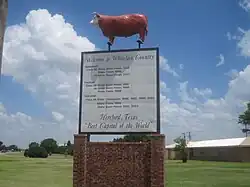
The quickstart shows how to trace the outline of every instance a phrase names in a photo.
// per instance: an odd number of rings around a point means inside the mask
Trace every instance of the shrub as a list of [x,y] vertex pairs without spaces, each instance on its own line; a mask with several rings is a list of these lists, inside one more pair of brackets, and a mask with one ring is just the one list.
[[69,155],[72,156],[73,156],[74,151],[72,150],[74,149],[70,149],[69,151]]
[[182,158],[181,158],[184,164],[185,162],[186,164],[188,156],[186,152],[187,144],[186,139],[181,137],[179,137],[174,140],[174,141],[176,145],[175,146],[174,150],[179,152],[180,153]]
[[48,157],[48,153],[44,147],[37,146],[35,147],[30,147],[28,151],[28,157],[35,158],[46,158]]
[[185,163],[187,162],[188,156],[186,152],[183,152],[182,157],[182,162]]
[[58,146],[54,152],[56,154],[64,154],[67,148],[66,146]]
[[67,154],[73,156],[73,144],[69,145],[71,146],[58,146],[53,153],[58,154],[65,154],[63,155]]
[[68,154],[72,156],[73,156],[73,146],[71,145],[68,149]]

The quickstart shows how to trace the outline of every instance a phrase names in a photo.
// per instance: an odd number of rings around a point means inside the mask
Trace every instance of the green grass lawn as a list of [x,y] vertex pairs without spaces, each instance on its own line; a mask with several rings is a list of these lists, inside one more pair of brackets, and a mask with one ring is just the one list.
[[[0,154],[0,187],[72,187],[72,157],[65,158],[64,156],[52,156],[47,159],[35,159],[25,158],[19,154],[14,153],[10,154]],[[166,187],[240,187],[250,187],[250,163],[234,163],[212,162],[189,161],[185,165],[177,161],[167,161],[166,166],[167,170],[166,175]]]
[[4,154],[0,155],[0,187],[72,187],[72,157],[64,158],[64,156],[52,156],[47,159],[26,158],[22,155],[15,153],[11,153],[9,154]]
[[166,176],[167,182],[166,180],[167,187],[226,187],[250,187],[250,163],[239,163],[219,162],[197,161],[189,161],[184,164],[179,161],[166,161],[166,165],[167,171]]

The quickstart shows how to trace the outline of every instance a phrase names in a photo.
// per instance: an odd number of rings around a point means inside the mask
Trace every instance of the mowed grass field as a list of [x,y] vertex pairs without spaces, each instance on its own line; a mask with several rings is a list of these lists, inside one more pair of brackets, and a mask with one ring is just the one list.
[[[72,157],[57,156],[52,156],[47,159],[38,159],[24,158],[21,154],[13,153],[8,154],[0,154],[0,187],[72,187]],[[169,187],[250,187],[250,163],[234,163],[189,161],[185,164],[183,164],[179,161],[166,161],[166,166],[167,170],[166,175],[166,186]]]

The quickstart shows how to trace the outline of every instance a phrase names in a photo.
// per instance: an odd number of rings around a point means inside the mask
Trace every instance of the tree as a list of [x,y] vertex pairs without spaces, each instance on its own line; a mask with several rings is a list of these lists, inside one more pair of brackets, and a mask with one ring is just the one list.
[[7,149],[5,145],[3,143],[0,147],[0,151],[7,151]]
[[174,141],[176,144],[174,150],[179,152],[181,155],[183,163],[187,162],[187,156],[186,149],[187,145],[186,140],[187,139],[180,137],[176,138]]
[[67,157],[68,153],[68,149],[67,147],[64,153],[64,156]]
[[7,150],[12,151],[18,151],[19,149],[17,145],[11,145],[7,147]]
[[73,148],[73,144],[69,147],[68,152],[68,154],[72,156],[73,156],[73,151],[74,153]]
[[59,146],[55,149],[54,154],[64,154],[66,149],[68,148],[65,146]]
[[36,142],[31,142],[29,145],[29,149],[32,147],[39,147],[39,144]]
[[25,157],[28,157],[28,154],[29,150],[27,149],[25,149],[24,154]]
[[53,152],[54,154],[58,146],[57,143],[57,141],[52,138],[48,138],[46,139],[45,139],[41,142],[40,146],[45,148],[46,150],[49,154],[50,156]]
[[29,149],[27,149],[24,151],[24,155],[25,157],[38,158],[47,158],[48,156],[48,154],[45,148],[41,147],[37,142],[31,142],[29,145]]
[[4,150],[5,148],[5,147],[2,141],[0,141],[0,151]]
[[243,127],[242,131],[244,134],[245,132],[247,137],[248,133],[249,131],[250,133],[250,101],[247,105],[247,109],[241,114],[239,115],[238,119],[238,123],[244,125],[244,129]]
[[125,140],[122,138],[115,138],[114,137],[113,142],[123,142]]
[[129,134],[127,135],[126,135],[122,138],[115,138],[114,137],[113,142],[143,142],[148,141],[154,138],[157,138],[155,137],[144,134]]
[[[27,156],[33,158],[47,158],[48,156],[48,154],[45,148],[43,147],[38,146],[36,147],[37,146],[33,146],[29,148],[28,151]],[[24,155],[25,157],[25,154]]]
[[57,154],[64,154],[67,148],[67,146],[58,146],[58,149],[57,147],[54,153]]
[[72,145],[70,141],[71,140],[68,140],[67,145],[67,147],[70,147]]
[[68,140],[67,145],[67,149],[66,150],[68,155],[74,156],[73,155],[73,144],[71,144],[70,140]]

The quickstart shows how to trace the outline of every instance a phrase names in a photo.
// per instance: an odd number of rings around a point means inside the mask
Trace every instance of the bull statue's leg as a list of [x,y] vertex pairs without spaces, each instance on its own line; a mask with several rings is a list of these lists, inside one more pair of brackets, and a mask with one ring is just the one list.
[[111,36],[107,38],[109,38],[109,39],[108,43],[107,41],[108,47],[109,52],[111,49],[111,47],[114,41],[115,37]]
[[137,40],[138,46],[138,48],[141,48],[141,44],[143,44],[145,39],[145,29],[140,29],[139,34],[139,39]]
[[137,40],[138,46],[138,48],[141,48],[141,44],[143,44],[145,39],[145,29],[140,29],[139,34],[139,39]]
[[115,37],[113,36],[109,36],[108,39],[109,37],[109,42],[107,42],[111,45],[113,45]]
[[139,33],[139,37],[142,43],[144,43],[145,37],[145,29],[143,28],[141,29],[140,29]]

